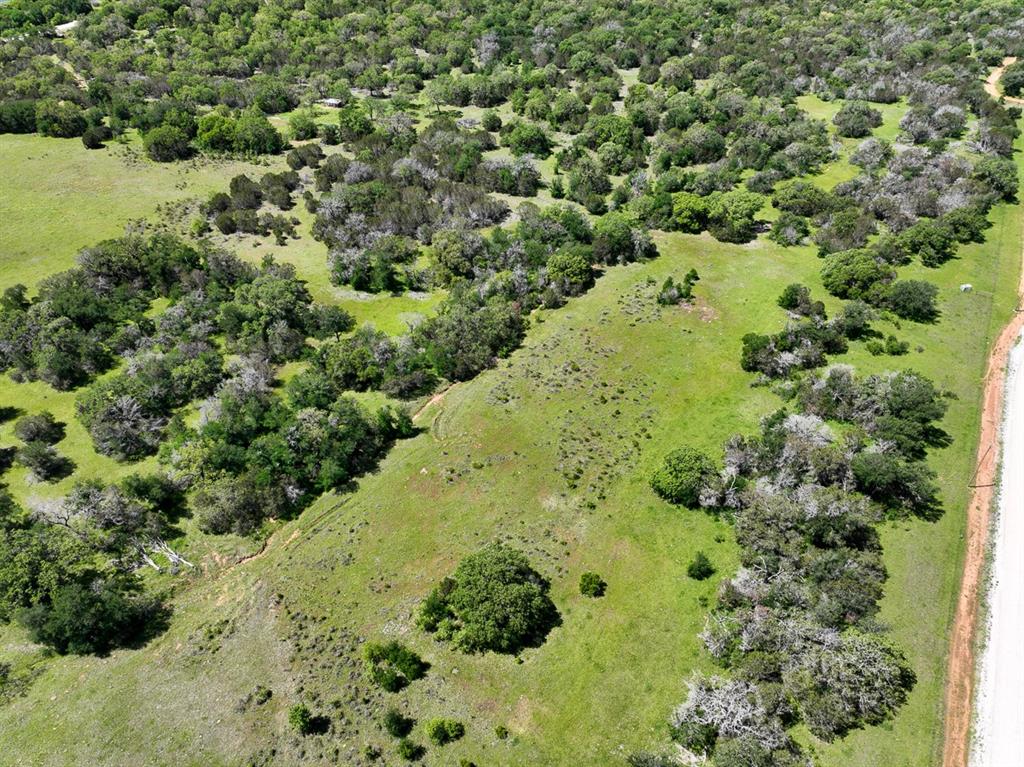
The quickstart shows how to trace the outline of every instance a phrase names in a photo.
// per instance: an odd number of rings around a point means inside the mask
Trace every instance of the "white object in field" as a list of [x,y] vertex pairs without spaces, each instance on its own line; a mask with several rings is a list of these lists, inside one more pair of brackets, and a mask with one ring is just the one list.
[[77,19],[66,23],[54,26],[54,33],[59,37],[63,37],[80,25],[80,20]]
[[968,283],[965,283],[960,285],[960,292],[969,292],[973,289],[973,285]]
[[1024,341],[1011,350],[1006,387],[1005,418],[1002,427],[1002,451],[998,511],[994,527],[992,574],[988,603],[989,613],[987,641],[982,658],[976,707],[977,723],[970,762],[971,767],[1007,767],[1024,764]]

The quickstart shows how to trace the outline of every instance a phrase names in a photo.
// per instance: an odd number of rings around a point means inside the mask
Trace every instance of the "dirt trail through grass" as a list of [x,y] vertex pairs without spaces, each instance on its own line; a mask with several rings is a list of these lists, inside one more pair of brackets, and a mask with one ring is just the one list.
[[[969,737],[973,711],[976,626],[992,504],[999,467],[999,439],[1003,413],[1006,374],[1009,355],[1024,326],[1024,271],[1018,288],[1021,300],[1012,319],[999,336],[991,352],[984,382],[982,421],[978,447],[977,470],[972,484],[973,490],[968,509],[964,569],[951,638],[946,689],[946,719],[943,767],[967,767]],[[1022,243],[1022,262],[1024,262],[1024,243]]]
[[996,99],[1004,98],[1008,104],[1024,105],[1024,98],[1018,98],[1004,95],[999,92],[997,84],[1007,66],[1011,65],[1017,61],[1017,57],[1008,57],[1003,60],[1002,64],[991,72],[985,83],[985,89],[987,93]]

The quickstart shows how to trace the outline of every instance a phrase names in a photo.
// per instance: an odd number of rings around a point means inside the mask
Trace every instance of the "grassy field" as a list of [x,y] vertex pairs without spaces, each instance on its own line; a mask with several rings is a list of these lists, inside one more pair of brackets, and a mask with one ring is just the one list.
[[[326,497],[275,533],[264,554],[232,568],[218,551],[176,586],[171,628],[140,650],[117,651],[107,658],[68,658],[40,663],[41,654],[16,628],[0,628],[0,659],[42,669],[27,695],[0,709],[0,740],[16,765],[141,764],[204,765],[354,763],[367,743],[385,748],[385,763],[394,764],[393,743],[376,724],[386,705],[399,705],[421,721],[437,715],[454,716],[466,723],[466,739],[426,756],[425,765],[455,764],[463,756],[483,765],[621,765],[628,751],[667,742],[666,719],[692,671],[711,668],[697,638],[718,582],[736,570],[737,550],[728,524],[704,514],[668,507],[649,491],[646,478],[667,450],[685,443],[716,451],[730,434],[749,431],[781,402],[739,369],[740,338],[747,332],[770,332],[785,322],[773,300],[787,283],[801,281],[824,299],[813,248],[783,249],[763,240],[743,246],[721,244],[706,236],[657,234],[658,260],[608,269],[590,292],[556,311],[536,313],[525,345],[495,369],[453,387],[420,414],[421,434],[396,446],[379,468],[348,495]],[[1000,206],[985,244],[963,248],[958,258],[936,270],[906,269],[939,285],[943,316],[936,326],[876,324],[922,350],[900,358],[872,357],[858,343],[845,358],[864,372],[911,366],[957,394],[944,424],[954,443],[933,455],[947,511],[937,523],[912,521],[888,525],[882,532],[889,578],[881,612],[919,677],[909,701],[893,722],[827,745],[799,735],[827,767],[933,764],[940,737],[945,640],[959,577],[965,505],[978,425],[978,401],[987,345],[1013,308],[1022,234],[1022,206]],[[418,602],[465,554],[496,538],[524,549],[551,584],[563,620],[543,646],[515,657],[463,655],[433,641],[412,625]],[[362,686],[354,668],[361,640],[399,635],[433,664],[426,680],[387,698]],[[322,247],[306,237],[279,250],[314,286],[350,306],[362,300],[367,317],[393,330],[424,301],[349,296],[326,283]],[[700,273],[695,307],[662,309],[653,301],[658,284],[693,267]],[[300,699],[332,718],[339,737],[288,735],[286,709]],[[62,413],[70,401],[40,385],[17,385],[0,383],[0,399]],[[91,459],[82,434],[71,430],[61,449],[103,477],[123,468]],[[703,584],[686,578],[686,565],[698,549],[706,551],[719,571]],[[576,587],[583,570],[596,570],[610,583],[601,600],[584,599]],[[238,705],[260,683],[275,694],[266,706]],[[495,736],[499,724],[512,733],[506,741]],[[421,723],[412,738],[426,743]]]

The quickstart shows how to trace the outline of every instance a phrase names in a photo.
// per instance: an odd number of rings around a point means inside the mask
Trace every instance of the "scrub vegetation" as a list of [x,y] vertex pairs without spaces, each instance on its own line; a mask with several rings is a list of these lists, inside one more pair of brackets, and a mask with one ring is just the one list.
[[688,759],[717,766],[933,764],[942,731],[942,676],[987,346],[1012,308],[1022,240],[1020,109],[992,99],[981,85],[990,67],[1024,51],[1020,8],[999,0],[809,9],[786,3],[445,5],[256,2],[51,4],[12,0],[0,9],[0,159],[11,174],[0,195],[4,251],[0,261],[0,734],[23,763],[288,765],[397,763],[677,765]]

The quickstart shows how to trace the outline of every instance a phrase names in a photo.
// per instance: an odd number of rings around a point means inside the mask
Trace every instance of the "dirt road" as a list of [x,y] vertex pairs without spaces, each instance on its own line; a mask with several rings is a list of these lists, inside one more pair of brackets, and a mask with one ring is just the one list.
[[975,767],[999,767],[1024,764],[1024,611],[1024,474],[1020,470],[1024,465],[1024,346],[1018,344],[1011,353],[1006,392],[1006,418],[1003,424],[1002,472],[1000,477],[999,514],[993,526],[992,586],[989,595],[989,626],[977,686],[976,729],[970,748],[970,764]]
[[1008,96],[1004,96],[998,91],[997,84],[1007,66],[1016,62],[1018,58],[1009,56],[1003,59],[1002,64],[991,72],[985,83],[985,91],[995,99],[1005,98],[1006,103],[1024,106],[1024,98],[1017,98]]
[[[943,767],[968,767],[969,739],[973,710],[976,627],[992,501],[995,493],[1000,451],[999,435],[1003,417],[1003,404],[1007,367],[1010,354],[1024,326],[1024,312],[1018,311],[997,339],[990,356],[984,384],[982,419],[977,458],[977,471],[967,514],[965,563],[950,643],[945,702],[945,729]],[[1024,303],[1024,273],[1018,290]],[[996,77],[985,84],[995,90]],[[1024,263],[1024,243],[1022,243],[1022,263]],[[1004,67],[1014,60],[1007,58]]]

